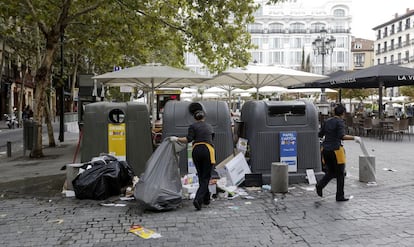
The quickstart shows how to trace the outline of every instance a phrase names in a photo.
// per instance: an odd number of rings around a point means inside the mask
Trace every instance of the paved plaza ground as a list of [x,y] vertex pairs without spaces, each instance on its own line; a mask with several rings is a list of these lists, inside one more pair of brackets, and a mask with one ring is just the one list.
[[[59,167],[72,161],[77,142],[77,136],[72,134],[56,149],[45,148],[46,158],[39,160],[31,160],[21,156],[8,158],[0,154],[0,246],[207,246],[365,246],[414,246],[414,161],[414,140],[405,137],[404,141],[382,141],[371,138],[363,138],[365,144],[369,153],[375,156],[377,185],[359,182],[359,156],[362,152],[358,144],[352,141],[345,142],[348,161],[345,194],[353,198],[347,202],[335,202],[336,181],[332,181],[325,189],[323,199],[317,196],[313,186],[306,184],[289,185],[289,192],[285,194],[274,194],[265,190],[246,190],[253,199],[236,198],[232,200],[226,199],[217,199],[200,211],[195,210],[190,200],[184,200],[183,206],[176,210],[165,212],[157,212],[143,211],[135,201],[120,201],[118,197],[113,197],[105,201],[83,200],[62,197],[59,192],[64,174]],[[143,239],[128,232],[131,225],[141,225],[160,234],[161,238],[151,239]],[[104,202],[127,204],[123,207],[101,206]]]

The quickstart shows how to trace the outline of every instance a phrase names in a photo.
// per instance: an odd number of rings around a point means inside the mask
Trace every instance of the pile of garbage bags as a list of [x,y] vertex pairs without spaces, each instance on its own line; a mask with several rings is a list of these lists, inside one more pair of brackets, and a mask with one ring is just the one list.
[[186,145],[178,142],[173,142],[166,138],[147,161],[145,171],[135,186],[134,193],[135,199],[143,205],[145,209],[160,211],[173,210],[182,204],[182,187],[179,166],[179,160],[178,153],[186,147]]
[[134,176],[134,173],[130,165],[125,161],[118,160],[116,157],[106,154],[101,154],[101,156],[93,158],[90,162],[85,163],[79,168],[80,172],[72,182],[76,198],[81,199],[90,199],[103,200],[111,196],[117,195],[121,194],[121,189],[128,185],[130,185]]

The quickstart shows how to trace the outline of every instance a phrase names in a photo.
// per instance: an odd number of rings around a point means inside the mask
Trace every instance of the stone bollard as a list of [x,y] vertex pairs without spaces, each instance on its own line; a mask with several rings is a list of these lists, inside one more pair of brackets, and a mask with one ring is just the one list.
[[375,171],[375,156],[370,156],[360,155],[359,158],[359,181],[362,182],[376,182]]
[[287,193],[288,191],[288,166],[286,163],[278,162],[273,162],[271,168],[271,191],[275,193]]

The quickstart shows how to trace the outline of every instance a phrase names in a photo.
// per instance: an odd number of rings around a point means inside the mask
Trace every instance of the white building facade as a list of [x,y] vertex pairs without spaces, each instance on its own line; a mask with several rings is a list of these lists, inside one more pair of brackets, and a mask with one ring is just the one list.
[[[374,55],[375,64],[395,64],[406,67],[414,68],[414,11],[407,8],[404,14],[400,15],[396,14],[393,19],[377,26],[372,29],[376,32],[377,39],[374,42],[374,49],[375,57]],[[399,92],[397,87],[387,89],[387,97],[392,97],[399,96]]]
[[402,15],[395,14],[395,18],[372,29],[377,33],[377,38],[374,43],[375,57],[376,64],[398,64],[407,67],[414,68],[414,10],[406,9],[406,12]]
[[[255,23],[251,24],[247,27],[252,37],[252,43],[256,45],[257,49],[251,50],[252,58],[252,63],[268,65],[272,64],[287,68],[300,70],[302,65],[302,60],[306,60],[309,54],[310,60],[310,72],[320,74],[322,74],[322,55],[315,54],[312,45],[316,38],[321,35],[320,32],[323,29],[327,30],[327,36],[332,37],[336,40],[333,52],[324,56],[324,75],[339,70],[350,70],[352,66],[351,43],[352,39],[350,25],[351,25],[352,17],[350,10],[352,0],[340,0],[332,1],[328,0],[323,4],[317,6],[308,0],[289,0],[282,3],[270,5],[266,5],[267,0],[258,0],[257,3],[261,5],[255,15]],[[187,54],[186,59],[187,67],[198,73],[208,73],[193,55]]]

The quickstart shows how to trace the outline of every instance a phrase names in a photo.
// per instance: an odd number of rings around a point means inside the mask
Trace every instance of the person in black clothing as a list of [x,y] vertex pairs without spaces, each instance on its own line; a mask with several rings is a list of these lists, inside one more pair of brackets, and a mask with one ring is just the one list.
[[196,168],[199,181],[199,187],[193,202],[194,207],[198,210],[201,210],[202,204],[208,205],[210,202],[210,193],[208,188],[211,177],[212,168],[215,163],[215,151],[213,145],[214,132],[213,128],[210,124],[205,122],[205,112],[202,110],[198,110],[193,115],[196,122],[190,125],[188,129],[188,133],[186,137],[172,137],[171,141],[178,141],[184,143],[192,142],[193,147],[192,156]]
[[337,182],[336,201],[348,201],[349,199],[344,196],[345,165],[346,162],[345,157],[345,151],[342,145],[342,140],[354,140],[358,143],[361,143],[361,138],[357,136],[345,135],[345,128],[344,118],[346,109],[343,105],[338,105],[334,110],[334,117],[327,119],[320,129],[319,136],[321,138],[325,137],[322,146],[322,158],[326,166],[326,172],[324,176],[316,185],[317,194],[321,197],[323,196],[322,189],[329,183],[332,178],[336,178]]

